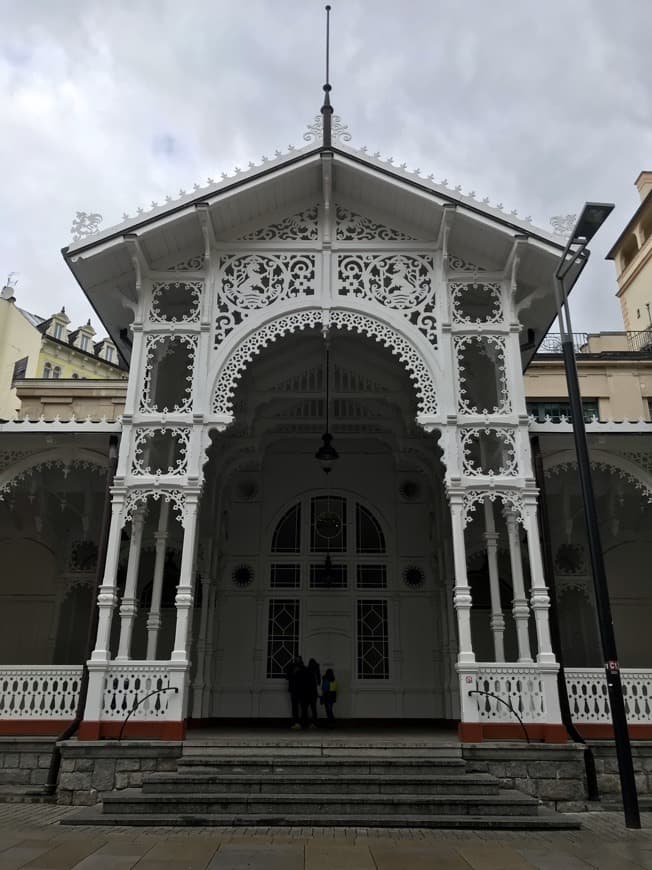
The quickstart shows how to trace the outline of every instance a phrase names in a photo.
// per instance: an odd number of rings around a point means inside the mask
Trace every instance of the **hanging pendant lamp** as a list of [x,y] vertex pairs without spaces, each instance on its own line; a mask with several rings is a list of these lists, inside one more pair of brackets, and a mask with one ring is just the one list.
[[325,431],[322,437],[322,444],[316,452],[315,457],[320,464],[324,473],[329,474],[332,469],[334,463],[340,457],[332,444],[333,437],[329,430],[329,343],[326,336],[325,353]]

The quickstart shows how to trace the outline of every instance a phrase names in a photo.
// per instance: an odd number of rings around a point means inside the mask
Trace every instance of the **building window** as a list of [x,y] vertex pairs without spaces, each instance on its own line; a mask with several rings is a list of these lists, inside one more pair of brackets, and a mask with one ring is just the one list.
[[72,373],[71,377],[73,378],[71,379],[79,379],[79,375],[76,373]]
[[80,336],[80,341],[79,346],[81,350],[86,352],[88,349],[89,338],[85,335]]
[[652,420],[652,398],[648,398],[647,402],[648,406],[648,411],[649,419]]
[[362,554],[369,554],[384,553],[386,548],[383,533],[375,517],[363,506],[358,503],[356,505],[356,552]]
[[53,337],[57,340],[61,340],[63,332],[63,326],[59,323],[55,323],[53,329]]
[[323,589],[346,588],[348,583],[347,576],[347,566],[342,564],[330,564],[314,564],[310,565],[310,574],[309,583],[310,589]]
[[299,653],[299,619],[300,607],[298,599],[273,599],[269,601],[268,624],[267,664],[266,671],[268,678],[284,678],[286,669],[290,663]]
[[272,564],[270,574],[270,585],[272,588],[293,589],[300,587],[300,565],[294,564]]
[[273,535],[272,544],[272,553],[296,553],[300,552],[300,544],[301,504],[299,503],[286,512],[276,527]]
[[47,379],[52,377],[52,367],[50,363],[46,362],[43,369],[42,377]]
[[316,497],[311,500],[311,552],[320,552],[341,553],[347,551],[346,498],[328,495]]
[[387,601],[382,599],[362,599],[357,601],[357,679],[389,679],[389,657]]
[[61,376],[61,368],[58,366],[54,366],[52,370],[52,378],[55,379],[59,379]]
[[[561,399],[541,399],[535,400],[527,401],[527,412],[529,416],[534,416],[537,422],[545,422],[546,417],[550,417],[551,422],[559,422],[562,416],[566,417],[568,421],[571,421],[571,411],[570,404],[567,400]],[[594,416],[599,419],[599,405],[597,399],[582,399],[583,413],[585,422],[590,422]]]
[[25,379],[28,361],[28,357],[24,357],[15,362],[12,377],[12,382],[15,381]]
[[105,349],[105,358],[108,362],[112,362],[113,358],[113,348],[107,346]]

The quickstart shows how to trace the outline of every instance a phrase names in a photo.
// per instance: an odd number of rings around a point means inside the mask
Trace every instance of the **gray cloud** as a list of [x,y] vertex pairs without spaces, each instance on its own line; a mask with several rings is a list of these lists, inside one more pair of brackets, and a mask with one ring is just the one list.
[[[45,315],[64,303],[76,323],[89,316],[88,308],[62,261],[59,249],[68,242],[75,210],[100,211],[108,225],[181,189],[300,141],[305,126],[319,110],[323,75],[323,4],[314,0],[212,0],[113,0],[109,3],[92,0],[33,0],[21,4],[0,0],[3,30],[0,36],[0,165],[2,169],[0,272],[19,271],[19,302]],[[603,0],[549,0],[545,5],[507,0],[410,0],[399,5],[388,0],[333,0],[333,104],[354,133],[354,142],[393,157],[528,215],[545,228],[551,215],[578,211],[585,199],[613,200],[618,208],[594,243],[593,259],[574,295],[575,329],[611,329],[620,327],[613,265],[602,260],[639,201],[632,181],[649,163],[652,149],[649,34],[652,30],[652,5],[646,0],[617,4]]]

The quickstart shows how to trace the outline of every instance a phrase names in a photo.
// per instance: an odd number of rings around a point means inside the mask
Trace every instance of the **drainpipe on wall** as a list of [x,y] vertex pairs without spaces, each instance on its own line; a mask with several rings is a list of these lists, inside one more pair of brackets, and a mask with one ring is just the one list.
[[584,759],[588,801],[600,801],[594,756],[591,748],[577,730],[572,718],[565,677],[563,654],[560,631],[553,558],[543,468],[542,456],[539,439],[536,435],[531,440],[532,453],[536,484],[539,490],[539,526],[545,575],[550,594],[550,604],[549,617],[552,648],[559,664],[557,679],[562,721],[570,738],[575,742],[584,746]]
[[119,438],[111,434],[109,442],[108,464],[97,560],[96,573],[92,599],[93,607],[90,620],[85,654],[80,682],[78,701],[75,718],[56,739],[52,752],[45,789],[48,795],[56,792],[61,761],[61,750],[58,742],[70,739],[77,731],[83,719],[88,689],[89,677],[87,662],[93,651],[97,632],[99,612],[97,605],[97,594],[102,581],[107,551],[112,505],[112,496],[111,492],[117,468]]

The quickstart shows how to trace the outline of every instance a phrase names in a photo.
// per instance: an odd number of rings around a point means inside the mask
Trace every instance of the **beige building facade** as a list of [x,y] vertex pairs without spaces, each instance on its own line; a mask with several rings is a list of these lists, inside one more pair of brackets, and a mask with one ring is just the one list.
[[11,420],[17,416],[20,406],[15,384],[24,379],[80,380],[91,379],[127,379],[126,367],[119,357],[115,343],[108,337],[95,342],[95,331],[89,322],[70,331],[70,319],[63,308],[46,319],[22,309],[16,304],[15,287],[8,284],[0,292],[0,419]]

